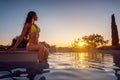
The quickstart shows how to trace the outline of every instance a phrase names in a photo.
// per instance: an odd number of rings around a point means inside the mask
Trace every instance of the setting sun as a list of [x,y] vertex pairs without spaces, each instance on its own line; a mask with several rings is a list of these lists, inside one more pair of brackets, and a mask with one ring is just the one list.
[[80,46],[84,46],[85,44],[85,42],[81,42],[81,41],[77,44]]

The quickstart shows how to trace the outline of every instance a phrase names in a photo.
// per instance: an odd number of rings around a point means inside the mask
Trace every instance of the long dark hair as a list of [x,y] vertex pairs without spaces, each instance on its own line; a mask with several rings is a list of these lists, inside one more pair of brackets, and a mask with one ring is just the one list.
[[36,12],[32,11],[30,11],[27,15],[25,22],[25,24],[28,23],[32,23],[32,19],[36,14]]
[[[36,14],[37,13],[33,11],[29,11],[31,12],[28,12],[24,25],[27,23],[31,23],[30,24],[32,23],[32,19]],[[26,40],[28,37],[29,29],[28,29],[25,36]]]

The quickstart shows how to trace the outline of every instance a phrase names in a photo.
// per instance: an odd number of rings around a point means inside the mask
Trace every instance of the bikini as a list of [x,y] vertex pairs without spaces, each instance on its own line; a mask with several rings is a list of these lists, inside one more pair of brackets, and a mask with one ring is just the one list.
[[[29,34],[36,32],[40,32],[40,28],[36,27],[33,23],[30,29]],[[28,41],[27,46],[34,44],[33,43],[29,43]]]
[[36,27],[34,24],[31,26],[30,33],[39,32],[40,32],[40,28]]

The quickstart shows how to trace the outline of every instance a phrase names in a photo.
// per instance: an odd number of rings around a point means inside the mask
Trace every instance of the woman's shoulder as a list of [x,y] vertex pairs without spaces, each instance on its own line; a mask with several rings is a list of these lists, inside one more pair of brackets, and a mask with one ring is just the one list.
[[25,23],[25,26],[31,26],[33,24],[29,23]]
[[26,28],[30,28],[32,24],[30,23],[25,23],[25,25],[24,25]]

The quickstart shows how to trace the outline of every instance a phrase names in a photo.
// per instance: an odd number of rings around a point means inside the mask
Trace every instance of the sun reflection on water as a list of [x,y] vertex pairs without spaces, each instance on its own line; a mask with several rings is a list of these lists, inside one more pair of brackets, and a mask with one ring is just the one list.
[[113,66],[114,65],[113,60],[113,56],[112,56],[109,54],[105,54],[98,52],[63,52],[65,53],[61,52],[57,52],[55,53],[50,55],[49,57],[50,63],[52,66],[52,68],[58,68],[56,69],[60,68],[58,69],[69,68],[80,68],[78,69],[83,68],[81,69],[86,68],[94,68],[103,70],[108,68],[109,67]]

